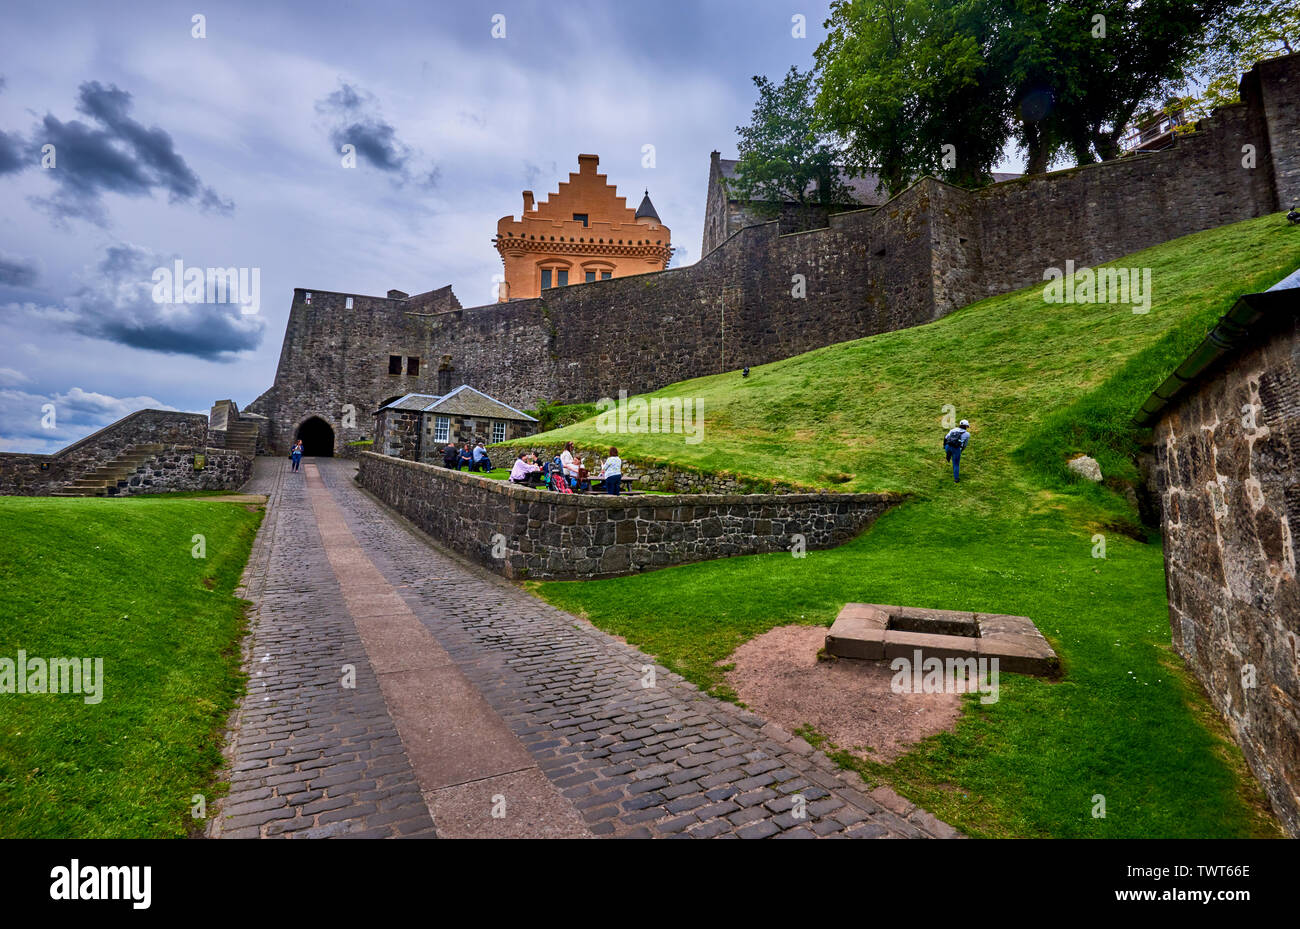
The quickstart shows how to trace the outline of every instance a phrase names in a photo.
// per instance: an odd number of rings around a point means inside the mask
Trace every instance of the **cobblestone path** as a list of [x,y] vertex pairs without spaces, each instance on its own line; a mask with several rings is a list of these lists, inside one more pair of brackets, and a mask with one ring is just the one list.
[[[209,830],[213,836],[434,836],[535,836],[779,838],[955,836],[955,831],[886,788],[869,791],[856,775],[844,773],[804,741],[751,713],[706,695],[633,648],[437,547],[354,485],[355,464],[320,458],[294,475],[283,460],[261,458],[247,492],[269,493],[269,509],[245,577],[246,594],[255,604],[247,661],[251,680],[229,748],[231,790]],[[341,685],[345,664],[355,669],[355,687]]]

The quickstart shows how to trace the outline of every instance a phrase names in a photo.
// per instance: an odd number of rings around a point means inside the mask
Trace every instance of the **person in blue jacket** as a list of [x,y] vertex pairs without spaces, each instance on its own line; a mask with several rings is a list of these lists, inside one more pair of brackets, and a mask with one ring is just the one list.
[[304,451],[302,440],[298,440],[291,450],[292,471],[300,471],[300,464]]
[[960,482],[959,465],[961,454],[969,442],[970,434],[968,430],[969,422],[964,419],[959,422],[958,426],[950,430],[944,437],[943,444],[947,460],[952,463],[954,482]]

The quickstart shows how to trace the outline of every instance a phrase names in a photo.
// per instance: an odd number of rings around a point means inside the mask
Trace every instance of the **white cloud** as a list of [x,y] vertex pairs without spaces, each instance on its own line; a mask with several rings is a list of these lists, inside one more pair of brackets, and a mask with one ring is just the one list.
[[63,393],[40,394],[14,389],[0,389],[0,450],[21,452],[52,453],[135,411],[147,408],[169,410],[173,408],[150,396],[117,397],[74,387]]

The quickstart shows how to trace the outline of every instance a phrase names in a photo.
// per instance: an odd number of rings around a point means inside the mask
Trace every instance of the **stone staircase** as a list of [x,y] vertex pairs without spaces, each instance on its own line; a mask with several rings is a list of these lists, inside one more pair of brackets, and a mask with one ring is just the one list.
[[[107,496],[109,488],[116,488],[120,483],[128,479],[146,461],[162,452],[167,446],[160,444],[142,444],[130,447],[111,461],[83,475],[54,492],[51,496],[68,497]],[[254,440],[256,436],[256,429],[254,425]]]
[[247,457],[252,458],[256,456],[256,445],[259,429],[256,421],[240,420],[227,425],[225,446],[228,450],[235,451]]

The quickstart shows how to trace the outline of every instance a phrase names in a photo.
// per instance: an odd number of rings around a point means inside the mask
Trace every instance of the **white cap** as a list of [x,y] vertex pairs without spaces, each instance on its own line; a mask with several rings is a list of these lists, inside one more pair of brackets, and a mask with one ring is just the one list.
[[969,426],[969,422],[964,419],[959,422],[959,426],[964,427],[962,428],[967,427]]

